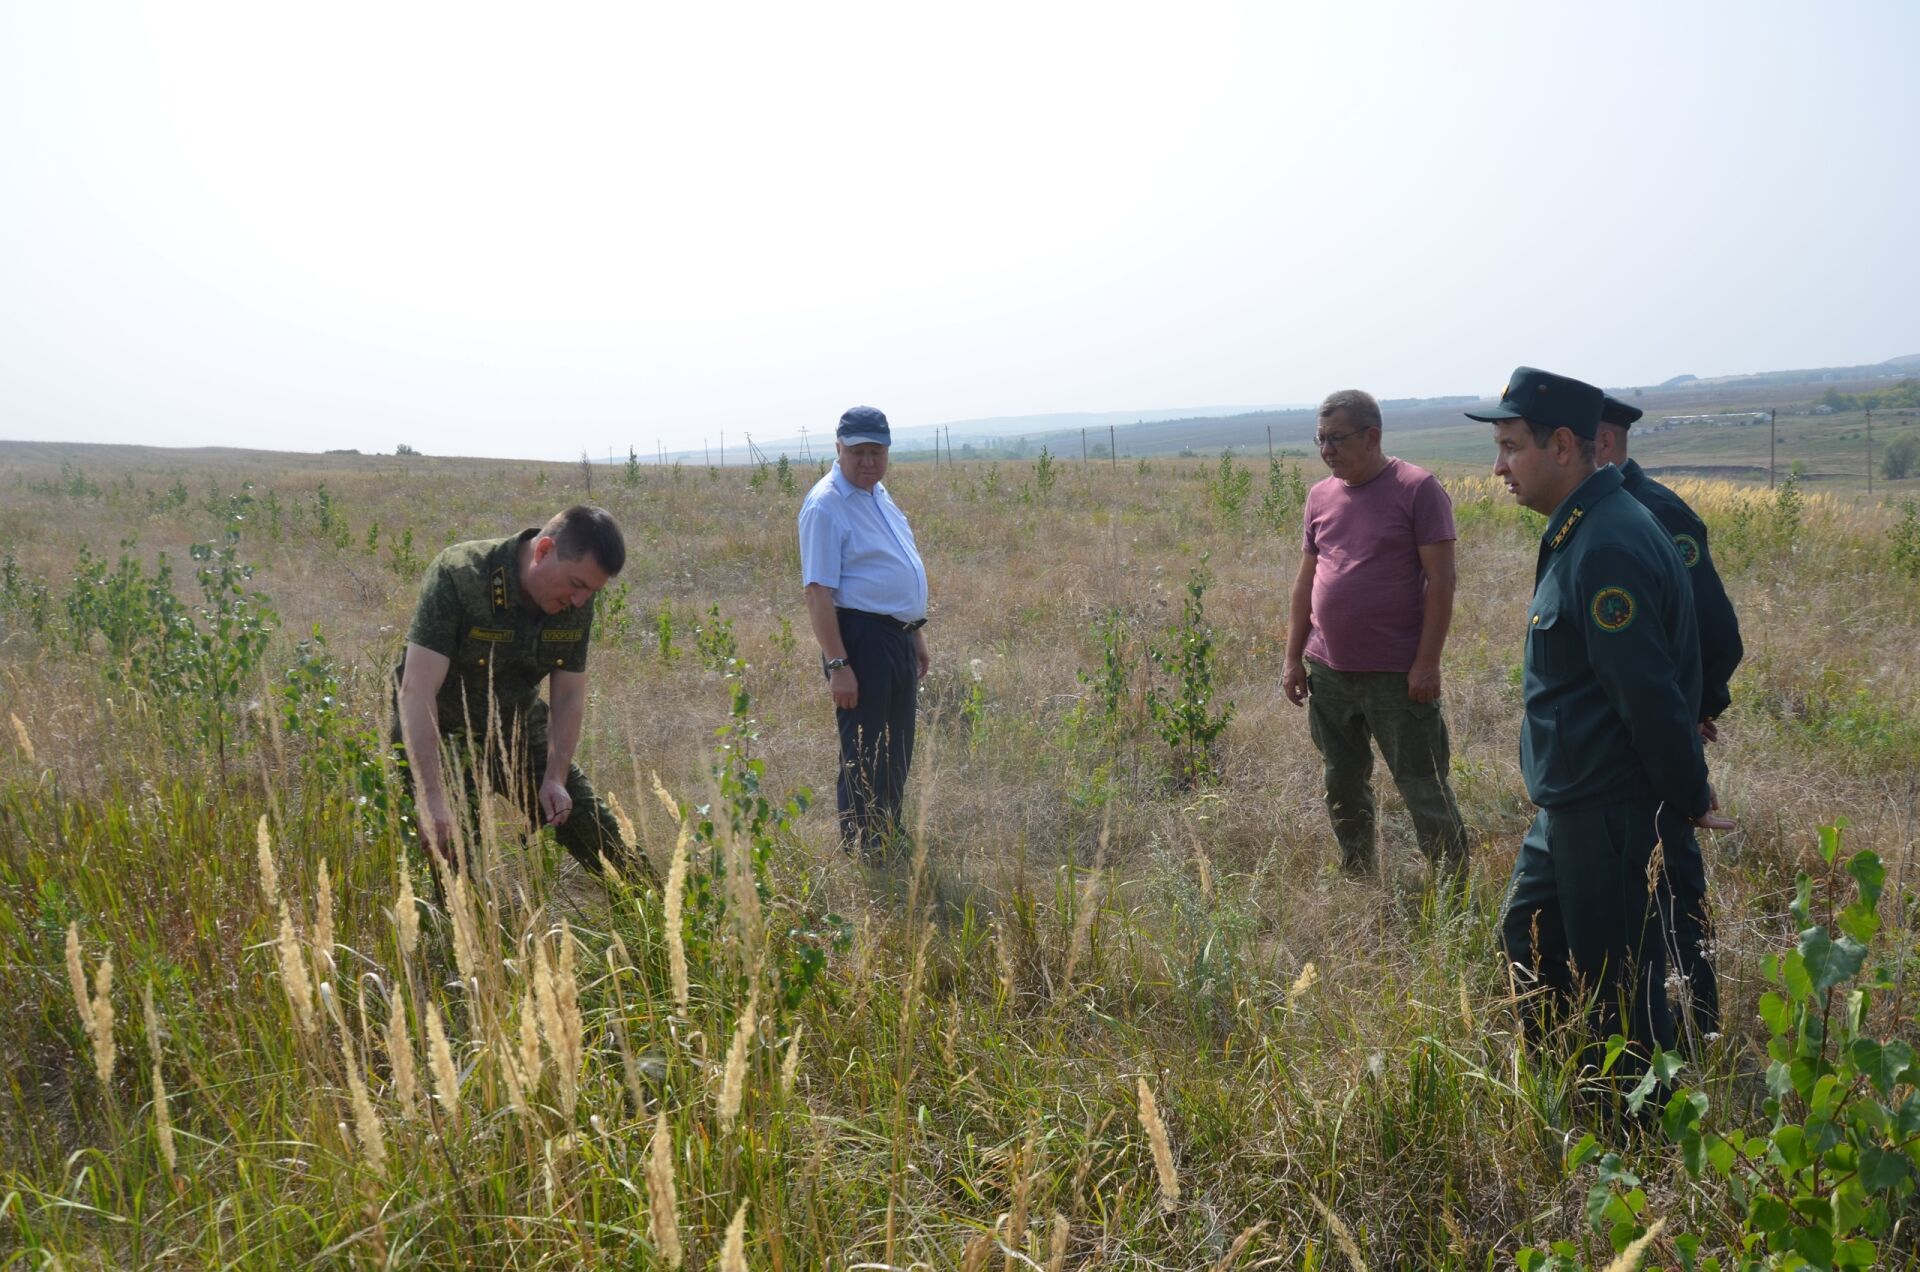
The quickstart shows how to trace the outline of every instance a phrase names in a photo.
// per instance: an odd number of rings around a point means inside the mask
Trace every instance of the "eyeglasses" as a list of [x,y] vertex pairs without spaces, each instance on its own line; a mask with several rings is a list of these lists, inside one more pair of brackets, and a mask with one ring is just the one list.
[[1322,447],[1338,444],[1365,433],[1368,429],[1363,428],[1337,434],[1317,433],[1312,437],[1317,447]]

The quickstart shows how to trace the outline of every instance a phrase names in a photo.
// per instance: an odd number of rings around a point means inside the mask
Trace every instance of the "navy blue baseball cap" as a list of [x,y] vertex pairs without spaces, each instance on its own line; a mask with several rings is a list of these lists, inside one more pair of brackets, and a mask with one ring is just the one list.
[[1463,412],[1468,418],[1489,422],[1523,418],[1534,424],[1552,428],[1565,427],[1581,438],[1594,439],[1601,419],[1605,395],[1602,390],[1584,382],[1525,366],[1515,368],[1497,406],[1481,410]]
[[857,406],[848,410],[841,416],[836,432],[837,441],[846,445],[874,443],[890,447],[891,441],[889,422],[883,412],[870,406]]
[[1622,401],[1609,394],[1604,396],[1601,419],[1602,423],[1622,428],[1629,428],[1643,416],[1643,410]]

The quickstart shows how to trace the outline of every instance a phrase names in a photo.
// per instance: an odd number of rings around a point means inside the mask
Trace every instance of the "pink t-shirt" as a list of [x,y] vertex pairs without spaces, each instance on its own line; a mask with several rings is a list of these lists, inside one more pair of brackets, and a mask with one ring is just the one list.
[[1419,546],[1457,538],[1449,498],[1439,480],[1420,467],[1388,456],[1384,469],[1366,482],[1354,487],[1331,475],[1311,487],[1304,509],[1304,550],[1317,556],[1312,592],[1312,624],[1305,654],[1331,668],[1344,671],[1407,672],[1418,650],[1427,581],[1418,553]]

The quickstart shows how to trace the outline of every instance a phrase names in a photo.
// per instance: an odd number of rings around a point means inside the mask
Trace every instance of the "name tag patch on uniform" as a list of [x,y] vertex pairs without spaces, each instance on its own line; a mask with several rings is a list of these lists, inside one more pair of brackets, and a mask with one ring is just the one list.
[[1636,616],[1636,601],[1626,589],[1615,586],[1604,587],[1594,595],[1590,610],[1594,622],[1603,632],[1616,633],[1630,627]]
[[1684,533],[1674,535],[1674,542],[1686,567],[1690,569],[1696,566],[1701,556],[1700,543],[1692,536]]
[[494,629],[478,627],[473,627],[468,634],[470,639],[495,643],[507,643],[513,639],[513,633],[511,629]]
[[542,642],[576,642],[582,640],[584,633],[583,629],[547,629],[542,632],[541,637]]

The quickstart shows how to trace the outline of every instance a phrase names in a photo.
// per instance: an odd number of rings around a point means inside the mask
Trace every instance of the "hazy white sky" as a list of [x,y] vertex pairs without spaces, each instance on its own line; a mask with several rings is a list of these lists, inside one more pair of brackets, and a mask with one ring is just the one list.
[[1615,385],[1920,353],[1919,5],[1725,4],[1006,4],[226,4],[5,0],[0,5],[0,437],[317,450],[330,447],[557,458],[825,429],[854,402],[879,404],[899,426],[1000,414],[1310,400],[1349,384],[1391,395],[1494,391],[1519,361]]

